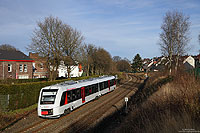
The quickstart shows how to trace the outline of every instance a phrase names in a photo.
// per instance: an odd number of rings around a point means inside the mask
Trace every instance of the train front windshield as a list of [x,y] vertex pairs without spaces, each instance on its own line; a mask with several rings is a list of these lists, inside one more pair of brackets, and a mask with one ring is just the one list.
[[42,89],[41,98],[40,104],[54,104],[56,96],[58,89],[44,89],[43,91]]

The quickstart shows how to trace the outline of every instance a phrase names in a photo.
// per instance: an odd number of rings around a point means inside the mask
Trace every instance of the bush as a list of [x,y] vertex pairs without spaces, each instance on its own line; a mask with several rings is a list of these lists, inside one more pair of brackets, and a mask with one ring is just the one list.
[[46,86],[48,86],[62,81],[52,81],[50,82],[44,82],[26,83],[10,85],[0,85],[0,94],[3,95],[9,95],[9,106],[8,104],[7,110],[13,110],[21,108],[24,108],[34,104],[37,103],[39,95],[40,89]]
[[[46,81],[35,82],[31,82],[18,84],[10,84],[12,85],[4,84],[0,84],[0,95],[6,95],[9,97],[8,106],[4,106],[3,108],[2,104],[0,107],[0,110],[8,110],[6,111],[13,110],[23,108],[30,106],[38,102],[39,93],[42,87],[48,86],[59,83],[60,82],[66,81],[66,79],[65,80]],[[92,77],[77,77],[75,78],[67,79],[68,80],[80,80],[90,78]],[[93,77],[97,77],[98,76],[93,76]],[[1,101],[0,103],[1,104]]]
[[48,78],[39,78],[35,79],[12,79],[0,80],[0,84],[16,84],[21,83],[34,82],[47,81],[48,81]]

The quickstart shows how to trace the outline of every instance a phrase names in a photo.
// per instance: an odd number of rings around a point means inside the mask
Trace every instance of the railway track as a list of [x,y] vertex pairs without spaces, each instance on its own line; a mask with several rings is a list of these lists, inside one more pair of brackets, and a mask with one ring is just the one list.
[[[125,85],[127,86],[123,86],[126,88],[120,89],[122,90],[118,92],[117,95],[116,95],[107,102],[107,101],[104,103],[100,110],[97,109],[92,112],[92,114],[91,114],[87,117],[83,117],[83,119],[81,119],[75,123],[74,123],[67,128],[61,131],[64,132],[81,132],[86,130],[90,128],[90,127],[96,119],[100,118],[104,113],[101,112],[106,112],[108,110],[112,107],[113,107],[114,103],[120,102],[119,101],[119,99],[122,99],[130,93],[130,89],[129,87],[133,85],[130,81],[129,83]],[[140,81],[141,80],[136,77],[136,82]],[[134,90],[131,91],[136,91],[136,89],[135,87]],[[110,102],[111,101],[113,102]]]
[[[18,123],[9,129],[4,131],[5,132],[53,132],[51,131],[58,132],[81,132],[88,129],[95,121],[96,120],[103,116],[107,111],[108,110],[113,107],[114,103],[115,104],[122,99],[132,91],[136,91],[137,90],[137,86],[136,85],[140,84],[142,80],[137,76],[131,75],[130,80],[125,83],[122,85],[118,86],[116,90],[105,95],[101,97],[97,100],[92,101],[81,107],[80,107],[69,114],[58,119],[38,119],[37,112],[34,117],[37,117],[37,120],[35,120],[27,125],[24,125],[24,127],[19,127],[20,123]],[[21,123],[26,123],[25,121]],[[28,119],[27,117],[27,121],[28,123]]]

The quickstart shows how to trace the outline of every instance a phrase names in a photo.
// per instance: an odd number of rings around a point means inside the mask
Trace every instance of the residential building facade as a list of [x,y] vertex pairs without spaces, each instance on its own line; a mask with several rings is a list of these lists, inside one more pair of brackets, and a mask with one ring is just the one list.
[[194,69],[195,67],[195,59],[191,56],[187,57],[183,62],[183,63],[186,69]]
[[30,58],[20,51],[10,50],[12,51],[4,50],[0,50],[0,79],[29,79],[33,77],[32,73],[33,73],[32,65],[34,61],[35,60],[30,59]]
[[48,78],[48,69],[46,63],[46,58],[39,56],[39,54],[37,53],[29,53],[29,58],[33,59],[34,60],[33,67],[33,78]]
[[[76,66],[70,66],[71,70],[70,75],[70,77],[80,77],[82,74],[83,73],[82,66],[83,65],[79,64]],[[65,65],[63,61],[61,61],[58,69],[58,77],[68,77],[67,67]]]

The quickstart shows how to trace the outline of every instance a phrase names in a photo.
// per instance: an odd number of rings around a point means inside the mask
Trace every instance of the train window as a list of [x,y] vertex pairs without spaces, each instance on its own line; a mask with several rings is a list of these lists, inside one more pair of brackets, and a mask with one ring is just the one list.
[[56,96],[58,89],[49,89],[51,90],[47,89],[43,89],[45,90],[42,90],[41,99],[40,103],[43,104],[54,104]]
[[104,88],[104,83],[102,81],[100,84],[100,90],[103,90]]
[[76,91],[77,99],[80,99],[81,97],[81,88],[78,88]]
[[106,85],[104,80],[103,85],[103,89],[105,89]]
[[93,86],[92,84],[92,89],[93,93],[96,93],[98,91],[95,83]]
[[113,86],[114,85],[115,79],[112,79],[110,82],[110,86]]
[[87,87],[89,86],[85,87],[85,96],[88,96],[89,94],[89,87]]
[[99,83],[100,90],[102,90],[102,83]]
[[104,84],[104,89],[108,88],[108,81],[105,81]]
[[89,88],[89,94],[90,94],[94,93],[92,91],[92,85],[90,85]]
[[92,93],[95,93],[95,85],[93,84],[91,88],[92,88]]
[[96,91],[97,93],[96,88],[94,83],[92,87],[93,93],[96,93]]
[[60,103],[60,106],[63,106],[65,104],[66,92],[63,92]]
[[[81,98],[81,88],[75,89],[67,92],[67,100],[68,100],[68,103],[72,102]],[[63,102],[62,99],[64,99],[64,97],[66,97],[66,95],[63,94],[61,98],[61,101],[62,103],[59,104],[64,104],[65,103],[65,100]],[[64,103],[63,103],[64,102]]]
[[76,90],[72,90],[72,101],[78,100],[77,99]]
[[94,92],[98,92],[98,84],[95,84],[95,89],[96,91]]

